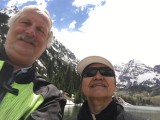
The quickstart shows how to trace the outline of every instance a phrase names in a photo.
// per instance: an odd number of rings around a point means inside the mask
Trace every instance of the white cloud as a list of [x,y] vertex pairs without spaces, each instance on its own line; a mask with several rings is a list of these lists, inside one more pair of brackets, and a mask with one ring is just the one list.
[[76,24],[76,23],[75,19],[74,22],[73,20],[69,26],[69,29],[74,29]]
[[[60,32],[56,32],[56,37],[67,47],[80,59],[86,56],[95,54],[104,56],[110,60],[114,64],[122,62],[127,62],[132,59],[137,59],[146,64],[152,66],[160,63],[159,49],[160,31],[160,16],[159,18],[160,12],[160,0],[108,0],[104,6],[98,6],[93,10],[89,12],[89,18],[85,21],[83,25],[80,29],[83,32],[71,32],[64,30]],[[79,6],[85,6],[86,2],[82,0]],[[94,1],[98,3],[99,5],[98,1]],[[78,2],[77,5],[78,7]]]
[[44,8],[48,7],[47,6],[47,2],[44,1],[46,0],[36,0],[37,4],[38,5]]
[[74,5],[78,7],[83,7],[89,4],[96,5],[102,2],[103,1],[105,0],[76,0],[73,2],[73,6]]
[[29,1],[35,1],[33,0],[10,0],[7,4],[7,6],[20,5],[20,6],[25,3]]
[[[77,7],[81,7],[81,10],[83,10],[87,5],[96,5],[96,6],[99,5],[101,2],[105,0],[75,0],[72,5]],[[105,1],[106,1],[106,0]]]
[[20,6],[24,4],[25,3],[30,2],[28,1],[32,2],[30,1],[35,1],[37,4],[38,5],[42,7],[42,8],[46,8],[47,4],[48,3],[44,1],[46,0],[10,0],[7,4],[7,6],[14,6],[12,5]]

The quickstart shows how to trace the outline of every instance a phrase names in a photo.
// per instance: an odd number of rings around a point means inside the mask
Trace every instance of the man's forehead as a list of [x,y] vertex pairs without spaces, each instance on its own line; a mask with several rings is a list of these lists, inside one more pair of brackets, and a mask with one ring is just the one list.
[[47,19],[48,24],[49,22],[49,24],[51,28],[52,24],[51,20],[49,16],[45,11],[40,10],[36,9],[38,10],[34,9],[30,9],[23,11],[20,16],[24,16],[22,17],[33,14],[37,14],[44,18],[46,21]]

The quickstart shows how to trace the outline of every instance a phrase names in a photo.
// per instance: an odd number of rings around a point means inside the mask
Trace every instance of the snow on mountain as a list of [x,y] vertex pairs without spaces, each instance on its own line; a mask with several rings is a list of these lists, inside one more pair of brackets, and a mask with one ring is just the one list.
[[117,84],[117,86],[121,88],[128,87],[136,85],[140,85],[152,87],[159,85],[160,81],[160,73],[159,73],[154,68],[148,66],[143,63],[142,63],[138,60],[133,60],[135,59],[131,60],[128,63],[124,64],[124,63],[121,65],[116,65],[114,66],[115,68]]
[[[155,67],[154,68],[150,67],[138,60],[132,59],[134,60],[131,60],[127,63],[122,63],[119,65],[114,65],[116,76],[116,81],[117,87],[126,88],[137,85],[147,86],[149,87],[160,86],[160,65],[155,65]],[[60,58],[64,61],[72,64],[73,68],[75,68],[79,60],[76,57],[71,51],[64,46],[58,41],[55,41],[54,45],[52,46],[57,53],[58,53]]]

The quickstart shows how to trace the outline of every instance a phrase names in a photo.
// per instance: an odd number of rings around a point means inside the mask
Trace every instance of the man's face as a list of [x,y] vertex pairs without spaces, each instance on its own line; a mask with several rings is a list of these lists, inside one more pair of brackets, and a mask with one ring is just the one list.
[[24,12],[23,12],[10,27],[6,38],[5,47],[6,52],[12,64],[17,65],[23,67],[29,66],[33,64],[35,60],[39,58],[42,53],[43,53],[47,46],[48,41],[48,37],[50,29],[50,22],[46,14],[38,11],[29,10]]
[[[115,90],[115,80],[114,76],[106,76],[102,75],[99,71],[95,74],[95,76],[90,77],[89,75],[91,74],[88,74],[89,77],[87,77],[87,75],[83,77],[82,80],[82,90],[84,94],[87,98],[107,98],[111,99]],[[108,67],[106,65],[98,63],[94,63],[96,64],[92,64],[87,68],[96,67],[101,68],[101,67],[103,68]]]

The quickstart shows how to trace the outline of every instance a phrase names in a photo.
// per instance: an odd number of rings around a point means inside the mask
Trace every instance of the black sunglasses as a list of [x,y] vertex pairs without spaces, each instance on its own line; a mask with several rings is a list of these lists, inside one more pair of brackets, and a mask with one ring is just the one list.
[[88,67],[87,70],[86,68],[82,74],[82,78],[85,77],[93,77],[97,74],[98,70],[99,72],[102,76],[110,77],[114,77],[115,75],[114,71],[110,68],[108,67]]

